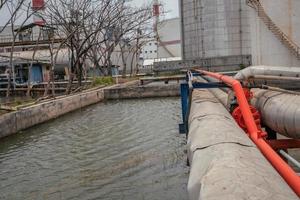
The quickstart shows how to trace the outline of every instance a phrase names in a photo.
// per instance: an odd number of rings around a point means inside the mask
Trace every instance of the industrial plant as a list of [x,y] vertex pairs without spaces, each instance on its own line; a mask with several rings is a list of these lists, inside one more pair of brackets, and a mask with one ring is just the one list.
[[[118,199],[215,200],[219,199],[242,200],[295,200],[300,198],[300,26],[300,0],[292,0],[156,0],[146,1],[143,5],[140,1],[100,0],[68,0],[64,1],[50,0],[2,0],[0,6],[0,119],[0,199]],[[170,15],[167,4],[179,9]]]

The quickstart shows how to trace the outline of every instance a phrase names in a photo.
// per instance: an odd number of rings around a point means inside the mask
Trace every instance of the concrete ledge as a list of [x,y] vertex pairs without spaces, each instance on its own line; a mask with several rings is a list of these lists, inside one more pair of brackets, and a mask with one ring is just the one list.
[[0,138],[2,138],[33,126],[47,121],[53,119],[70,112],[84,107],[90,105],[100,102],[105,99],[109,100],[112,99],[125,99],[136,98],[159,97],[171,97],[180,95],[179,88],[180,88],[179,84],[166,85],[160,86],[143,86],[139,87],[135,86],[138,82],[139,81],[134,81],[120,85],[116,85],[91,91],[84,92],[70,96],[65,97],[50,101],[31,106],[14,112],[5,114],[0,116]]
[[103,89],[95,90],[96,91],[85,92],[78,94],[55,100],[39,104],[19,110],[18,111],[6,114],[0,116],[0,128],[1,126],[0,134],[0,138],[4,137],[30,127],[44,122],[58,117],[69,112],[73,111],[92,104],[102,101],[104,97]]
[[180,96],[180,84],[173,84],[169,85],[151,86],[128,87],[128,88],[122,87],[124,88],[119,88],[105,89],[104,92],[105,99],[109,100],[118,99],[126,99],[141,98],[162,97],[173,97]]

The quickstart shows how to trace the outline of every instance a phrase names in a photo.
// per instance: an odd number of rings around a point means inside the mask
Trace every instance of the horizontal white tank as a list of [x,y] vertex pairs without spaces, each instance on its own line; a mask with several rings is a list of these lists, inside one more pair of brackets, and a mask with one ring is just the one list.
[[[49,50],[39,50],[34,53],[34,51],[26,51],[14,52],[14,58],[19,59],[23,59],[29,63],[30,63],[34,55],[34,61],[35,60],[41,63],[45,63],[50,64],[51,62],[51,58]],[[57,59],[55,63],[55,70],[60,70],[58,71],[64,70],[64,67],[68,67],[70,64],[70,54],[68,50],[69,49],[60,49],[58,52]],[[116,50],[113,53],[111,57],[112,65],[115,65],[120,66],[120,70],[122,70],[124,66],[124,65],[122,61],[121,52],[116,46]],[[136,56],[131,53],[127,51],[124,51],[125,62],[126,62],[127,67],[127,71],[130,70],[130,67],[132,64],[134,68],[136,64]],[[6,62],[8,65],[10,54],[11,53],[0,53],[0,56],[4,56],[5,56]],[[87,59],[85,63],[87,67],[94,67],[94,65],[91,60]],[[100,66],[104,64],[103,59],[100,59],[99,64]],[[2,64],[2,65],[6,63],[3,57],[1,59],[3,63]],[[57,52],[57,50],[54,50],[54,59]]]

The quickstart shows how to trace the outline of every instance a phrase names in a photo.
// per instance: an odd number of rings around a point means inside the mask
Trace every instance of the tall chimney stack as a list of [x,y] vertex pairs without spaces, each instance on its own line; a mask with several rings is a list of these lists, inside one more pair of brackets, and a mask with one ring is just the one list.
[[34,23],[42,25],[46,24],[45,23],[44,19],[41,17],[43,12],[45,8],[45,4],[44,0],[32,0],[32,10],[35,12],[34,17]]

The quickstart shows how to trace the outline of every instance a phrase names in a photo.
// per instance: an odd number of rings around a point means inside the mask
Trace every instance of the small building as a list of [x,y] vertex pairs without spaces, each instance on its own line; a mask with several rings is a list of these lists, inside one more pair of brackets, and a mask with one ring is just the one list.
[[[49,78],[49,65],[45,63],[43,63],[37,60],[30,62],[28,60],[20,58],[14,58],[13,61],[14,68],[14,72],[15,76],[13,78],[13,72],[11,72],[11,81],[13,85],[18,86],[26,86],[28,82],[29,78],[32,85],[39,84],[43,82],[47,82]],[[7,87],[8,82],[9,78],[9,72],[10,68],[8,67],[10,62],[8,57],[0,57],[0,87],[2,88]],[[32,69],[29,71],[30,67]]]

